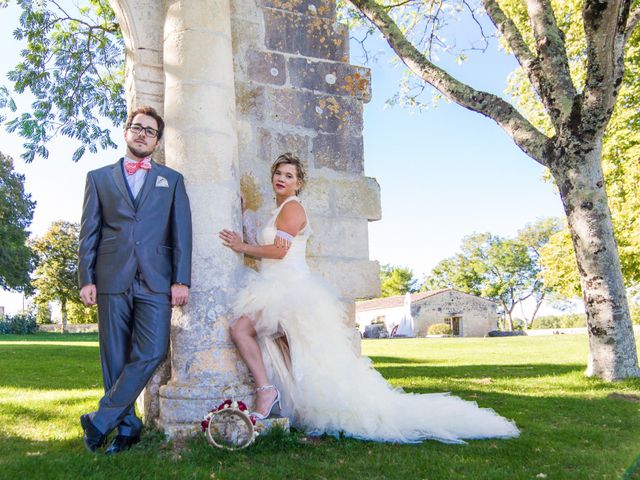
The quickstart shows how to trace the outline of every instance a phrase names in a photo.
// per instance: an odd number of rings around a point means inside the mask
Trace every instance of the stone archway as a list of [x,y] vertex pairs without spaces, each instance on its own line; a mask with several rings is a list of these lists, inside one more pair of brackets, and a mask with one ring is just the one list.
[[241,186],[251,209],[270,210],[269,163],[280,153],[291,150],[307,161],[310,177],[304,200],[315,226],[316,237],[309,247],[310,266],[337,286],[351,306],[354,298],[376,295],[379,291],[378,264],[368,260],[367,222],[381,218],[378,182],[363,175],[362,105],[370,96],[369,70],[348,64],[348,31],[335,23],[335,0],[202,0],[197,2],[182,0],[110,0],[125,36],[127,101],[130,106],[149,104],[163,112],[166,123],[164,162],[184,174],[192,208],[194,231],[193,279],[189,306],[175,311],[172,319],[170,379],[158,372],[149,386],[142,406],[147,419],[156,419],[168,435],[192,434],[204,413],[225,395],[252,402],[252,392],[247,371],[228,338],[229,302],[240,277],[241,259],[217,242],[217,231],[225,226],[240,229],[239,193]]
[[[240,265],[239,258],[217,243],[217,226],[226,224],[238,229],[240,224],[237,209],[239,194],[235,108],[229,1],[204,0],[196,2],[166,1],[162,9],[155,0],[111,0],[122,27],[126,45],[127,99],[130,106],[150,104],[162,112],[166,123],[164,142],[164,163],[184,173],[192,208],[194,236],[193,282],[190,303],[186,308],[174,311],[172,322],[170,367],[158,371],[142,397],[142,405],[146,419],[157,420],[168,434],[188,433],[194,421],[207,411],[210,404],[222,395],[221,389],[231,385],[239,396],[250,395],[246,371],[239,369],[235,351],[227,336],[229,294]],[[202,45],[213,46],[208,55],[202,55]]]

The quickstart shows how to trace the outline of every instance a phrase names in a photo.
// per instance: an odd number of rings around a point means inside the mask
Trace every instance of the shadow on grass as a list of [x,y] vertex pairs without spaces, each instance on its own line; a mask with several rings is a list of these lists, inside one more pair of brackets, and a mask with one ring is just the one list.
[[[450,366],[440,364],[435,366],[419,365],[406,367],[398,366],[386,366],[385,356],[375,361],[377,370],[387,379],[411,377],[445,378],[481,378],[490,377],[494,379],[502,379],[525,378],[564,375],[577,372],[583,372],[585,367],[580,364],[529,364],[495,365],[490,364],[480,365],[472,365]],[[396,363],[392,361],[387,363]]]
[[[83,448],[79,426],[77,438],[40,441],[0,433],[0,467],[3,478],[91,479],[96,478],[372,478],[435,478],[511,479],[534,478],[541,472],[549,478],[619,478],[633,461],[640,446],[640,424],[635,405],[602,398],[532,398],[519,395],[495,394],[509,409],[522,431],[521,438],[506,440],[474,440],[465,445],[449,445],[431,441],[415,445],[394,445],[328,437],[309,439],[300,433],[268,435],[258,439],[255,445],[243,451],[231,452],[216,449],[207,444],[202,436],[189,440],[178,451],[157,431],[146,432],[141,443],[128,452],[112,457],[88,454]],[[589,412],[589,419],[585,422],[585,412]]]

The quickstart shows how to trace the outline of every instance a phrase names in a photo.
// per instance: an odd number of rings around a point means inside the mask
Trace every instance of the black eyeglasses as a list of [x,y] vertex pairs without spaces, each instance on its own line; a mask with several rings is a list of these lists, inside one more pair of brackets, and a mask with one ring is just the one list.
[[144,131],[146,136],[152,138],[156,138],[159,132],[159,131],[150,127],[144,127],[141,125],[137,124],[133,124],[128,126],[128,129],[132,132],[137,135]]

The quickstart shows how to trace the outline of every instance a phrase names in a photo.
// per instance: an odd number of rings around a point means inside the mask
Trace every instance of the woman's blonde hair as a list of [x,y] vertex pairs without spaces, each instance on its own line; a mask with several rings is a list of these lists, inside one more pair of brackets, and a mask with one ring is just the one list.
[[297,179],[300,183],[300,186],[298,190],[296,190],[296,194],[299,194],[303,189],[306,183],[306,172],[301,160],[298,157],[291,153],[287,152],[288,153],[284,153],[277,157],[271,168],[271,178],[273,179],[275,172],[279,165],[283,164],[287,164],[294,165],[296,169],[296,173]]

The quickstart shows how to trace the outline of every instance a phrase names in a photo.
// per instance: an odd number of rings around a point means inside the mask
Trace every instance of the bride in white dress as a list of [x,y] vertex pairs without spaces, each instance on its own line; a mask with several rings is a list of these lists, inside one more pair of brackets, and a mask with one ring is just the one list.
[[411,394],[390,386],[372,366],[370,360],[355,353],[351,342],[353,331],[347,325],[346,312],[335,291],[320,278],[311,273],[305,259],[306,243],[312,231],[305,210],[297,196],[304,186],[305,174],[301,161],[290,153],[279,156],[272,167],[272,181],[277,207],[268,221],[258,233],[257,245],[244,243],[240,234],[225,229],[219,233],[224,245],[238,252],[262,259],[259,273],[252,272],[237,297],[234,307],[236,318],[230,329],[231,336],[256,383],[256,415],[266,418],[280,407],[294,425],[312,435],[331,434],[384,442],[414,443],[429,439],[450,443],[462,443],[466,439],[518,437],[519,431],[515,424],[492,410],[447,394]]

